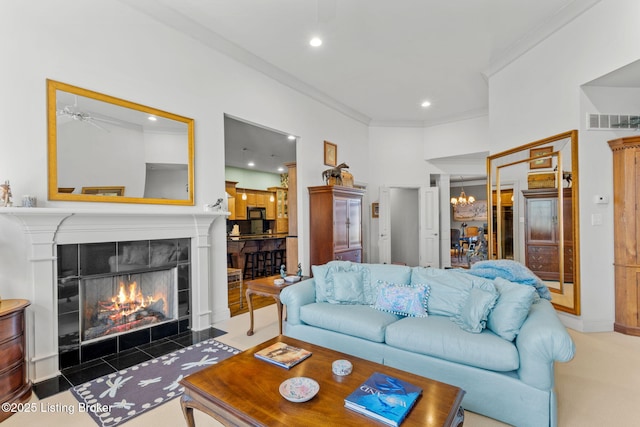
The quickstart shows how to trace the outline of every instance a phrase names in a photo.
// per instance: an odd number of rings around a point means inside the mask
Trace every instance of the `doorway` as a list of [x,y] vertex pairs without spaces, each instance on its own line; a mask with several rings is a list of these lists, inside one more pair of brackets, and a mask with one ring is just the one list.
[[419,265],[419,205],[418,201],[419,195],[417,188],[390,188],[390,213],[391,233],[390,237],[391,253],[391,263],[413,266]]
[[384,186],[380,188],[379,207],[380,220],[379,231],[379,257],[381,263],[405,264],[411,266],[424,266],[439,267],[440,262],[439,253],[439,212],[438,189],[434,187],[388,187]]

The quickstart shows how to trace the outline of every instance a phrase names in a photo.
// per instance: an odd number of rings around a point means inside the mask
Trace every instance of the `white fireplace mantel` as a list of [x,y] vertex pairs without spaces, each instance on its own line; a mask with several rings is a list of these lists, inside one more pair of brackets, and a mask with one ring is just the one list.
[[209,327],[212,322],[212,291],[209,286],[212,280],[210,226],[219,218],[228,216],[230,212],[220,211],[213,212],[163,208],[150,210],[120,209],[109,210],[58,208],[0,208],[0,216],[20,226],[28,249],[28,272],[25,298],[31,299],[27,329],[29,333],[28,346],[29,378],[33,381],[40,381],[58,375],[57,268],[57,245],[66,244],[180,238],[191,238],[192,329],[199,330]]

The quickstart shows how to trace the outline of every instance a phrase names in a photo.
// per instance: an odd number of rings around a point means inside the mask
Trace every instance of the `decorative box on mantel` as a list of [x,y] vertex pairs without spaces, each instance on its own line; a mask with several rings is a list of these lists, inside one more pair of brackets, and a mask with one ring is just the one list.
[[229,212],[207,212],[183,209],[123,210],[44,208],[0,208],[0,216],[20,226],[24,237],[23,244],[17,248],[26,248],[27,256],[23,266],[16,266],[16,271],[24,268],[27,272],[23,289],[25,298],[29,298],[33,304],[27,312],[27,322],[29,378],[35,382],[53,377],[59,374],[58,325],[56,318],[58,310],[57,282],[57,250],[59,245],[159,239],[190,239],[191,297],[191,328],[196,331],[206,329],[214,322],[228,317],[228,308],[225,300],[226,286],[219,291],[209,283],[214,276],[211,262],[214,251],[226,252],[226,248],[215,248],[210,236],[211,226],[217,218],[229,216]]

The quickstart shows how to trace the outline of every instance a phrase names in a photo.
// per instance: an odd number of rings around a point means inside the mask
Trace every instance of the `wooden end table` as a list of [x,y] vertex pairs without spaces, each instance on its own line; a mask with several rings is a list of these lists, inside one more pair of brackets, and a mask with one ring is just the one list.
[[[195,427],[193,410],[197,409],[211,416],[226,426],[246,426],[277,427],[292,426],[323,427],[327,426],[360,427],[367,425],[384,425],[344,407],[344,398],[375,372],[391,375],[421,387],[424,392],[400,427],[461,427],[465,418],[461,403],[465,392],[458,387],[440,382],[288,337],[280,336],[190,375],[179,381],[185,390],[181,398],[181,406],[188,426]],[[277,341],[312,351],[312,356],[288,370],[256,358],[253,354]],[[320,384],[319,393],[307,402],[295,403],[286,400],[279,394],[279,386],[283,381],[296,376],[310,377]],[[353,371],[349,376],[339,377],[332,373],[332,362],[338,359],[347,359],[353,363]]]
[[280,300],[280,294],[283,289],[292,284],[286,282],[282,285],[274,285],[274,279],[280,279],[281,275],[276,275],[272,276],[264,277],[245,282],[246,286],[246,298],[248,303],[248,307],[250,315],[250,327],[247,333],[248,337],[254,334],[254,316],[251,295],[257,295],[274,298],[277,306],[279,326],[279,333],[282,334],[282,304]]

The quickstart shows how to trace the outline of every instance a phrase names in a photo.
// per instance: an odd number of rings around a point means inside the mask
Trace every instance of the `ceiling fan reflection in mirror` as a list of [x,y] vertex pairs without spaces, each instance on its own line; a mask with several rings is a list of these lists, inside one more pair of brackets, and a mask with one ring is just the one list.
[[85,112],[80,110],[77,104],[77,96],[74,96],[74,105],[67,105],[62,108],[57,110],[57,115],[63,124],[64,123],[64,119],[83,122],[87,123],[105,132],[110,132],[108,129],[96,122],[100,122],[117,125],[122,124],[118,121],[106,118],[105,118],[88,111]]

